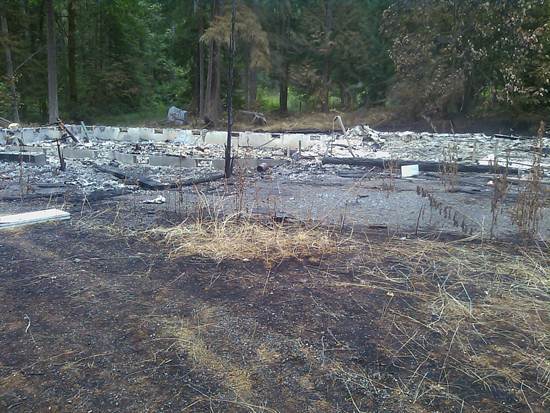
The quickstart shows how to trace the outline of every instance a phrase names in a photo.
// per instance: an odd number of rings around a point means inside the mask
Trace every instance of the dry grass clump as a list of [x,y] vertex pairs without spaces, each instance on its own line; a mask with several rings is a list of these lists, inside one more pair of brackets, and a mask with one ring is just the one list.
[[321,260],[328,255],[335,254],[346,248],[346,241],[334,236],[330,231],[317,228],[307,228],[302,226],[274,223],[265,224],[257,221],[239,219],[234,216],[223,220],[219,219],[193,222],[186,222],[174,227],[154,230],[155,234],[161,234],[165,243],[171,247],[171,258],[182,256],[200,256],[212,259],[219,262],[226,260],[259,261],[271,268],[288,259],[316,259]]
[[537,142],[534,148],[532,164],[530,177],[519,193],[517,201],[512,212],[512,217],[522,234],[526,235],[529,237],[534,237],[539,229],[539,225],[542,219],[543,210],[548,194],[548,190],[542,183],[544,172],[541,164],[543,153],[542,153],[544,144],[543,139],[545,134],[546,126],[542,121],[539,128]]
[[399,368],[403,376],[399,389],[410,402],[428,405],[442,398],[462,409],[479,407],[480,398],[493,407],[501,403],[507,406],[520,406],[527,411],[547,411],[550,401],[550,256],[547,250],[534,248],[529,249],[500,245],[465,245],[419,240],[401,242],[392,240],[378,247],[376,255],[364,254],[362,263],[355,266],[355,272],[364,274],[355,284],[338,283],[338,287],[361,287],[373,289],[373,296],[386,293],[388,303],[381,316],[379,327],[385,339],[379,345],[379,350],[385,355],[392,366]]

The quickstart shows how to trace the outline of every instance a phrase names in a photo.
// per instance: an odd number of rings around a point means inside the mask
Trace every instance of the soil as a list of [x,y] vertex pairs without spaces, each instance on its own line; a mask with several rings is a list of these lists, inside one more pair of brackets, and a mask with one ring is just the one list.
[[[112,412],[329,412],[526,411],[526,404],[512,389],[486,388],[451,372],[447,390],[457,398],[431,394],[437,389],[421,391],[422,383],[442,376],[441,367],[431,361],[416,365],[407,353],[410,343],[421,343],[444,354],[438,333],[427,328],[414,333],[398,321],[419,303],[411,289],[434,290],[448,273],[425,285],[407,286],[400,292],[375,288],[334,287],[362,283],[354,268],[363,268],[356,253],[288,260],[271,269],[256,261],[214,261],[206,257],[192,256],[173,259],[166,245],[140,231],[178,219],[172,214],[124,197],[118,200],[105,200],[86,206],[72,206],[73,222],[30,226],[0,233],[0,410],[12,412],[45,411]],[[412,267],[397,256],[380,261],[379,265],[390,277],[402,279]],[[358,237],[368,236],[371,247],[388,242],[401,246],[386,231],[369,230]],[[32,209],[42,205],[36,200],[23,204],[1,203],[3,210]],[[529,396],[533,411],[543,411],[544,399]],[[417,391],[409,389],[406,379],[415,368]],[[474,286],[466,285],[475,301],[477,296]]]

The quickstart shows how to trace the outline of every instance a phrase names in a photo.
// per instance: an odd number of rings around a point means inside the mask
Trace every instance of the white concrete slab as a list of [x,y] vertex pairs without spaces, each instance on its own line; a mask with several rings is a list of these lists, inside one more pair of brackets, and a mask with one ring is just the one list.
[[25,213],[1,216],[0,217],[0,229],[12,228],[27,225],[47,222],[67,220],[70,219],[70,213],[57,209],[49,209],[47,210],[42,210]]

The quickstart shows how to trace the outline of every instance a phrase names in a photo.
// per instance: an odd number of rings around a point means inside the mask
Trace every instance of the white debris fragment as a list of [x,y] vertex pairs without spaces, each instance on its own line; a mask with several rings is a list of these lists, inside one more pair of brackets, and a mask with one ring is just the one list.
[[405,165],[401,166],[401,177],[404,178],[416,176],[420,175],[419,174],[419,166],[420,165],[417,164],[413,165]]
[[148,200],[144,200],[143,203],[146,204],[163,204],[166,202],[166,198],[164,196],[160,195],[156,197],[156,198]]
[[0,216],[0,229],[11,228],[27,225],[51,221],[58,221],[70,219],[70,213],[57,209],[49,209],[47,210],[42,210],[24,213],[10,215]]

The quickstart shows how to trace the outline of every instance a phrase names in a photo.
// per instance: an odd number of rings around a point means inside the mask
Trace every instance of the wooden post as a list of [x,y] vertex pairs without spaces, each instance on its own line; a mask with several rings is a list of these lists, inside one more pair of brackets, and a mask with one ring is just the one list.
[[56,141],[57,145],[57,149],[60,162],[60,166],[59,170],[61,171],[65,171],[66,169],[66,163],[63,156],[60,146],[60,141],[58,138]]

